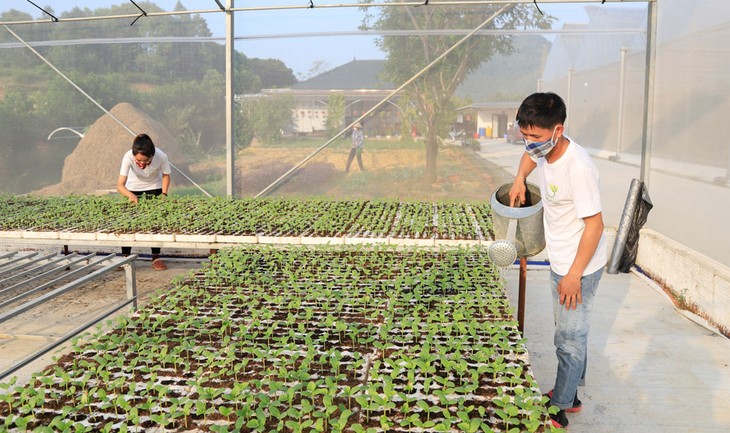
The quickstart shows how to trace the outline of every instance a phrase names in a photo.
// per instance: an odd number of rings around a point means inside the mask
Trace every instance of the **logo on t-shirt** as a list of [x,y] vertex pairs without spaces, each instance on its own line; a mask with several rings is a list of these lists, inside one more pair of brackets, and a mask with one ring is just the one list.
[[549,184],[548,187],[548,196],[547,198],[552,202],[555,196],[558,191],[558,186],[554,184]]

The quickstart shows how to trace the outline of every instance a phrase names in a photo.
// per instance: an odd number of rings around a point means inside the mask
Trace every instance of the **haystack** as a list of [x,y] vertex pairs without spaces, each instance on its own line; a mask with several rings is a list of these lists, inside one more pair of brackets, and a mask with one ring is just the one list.
[[[43,195],[92,194],[115,190],[121,164],[122,157],[131,147],[134,136],[110,116],[105,114],[92,124],[73,152],[65,160],[60,183],[46,187],[35,193]],[[129,103],[120,103],[110,110],[111,115],[118,119],[136,134],[145,133],[151,137],[156,146],[169,155],[172,164],[184,171],[187,167],[181,148],[166,127]],[[173,168],[173,189],[177,176]]]

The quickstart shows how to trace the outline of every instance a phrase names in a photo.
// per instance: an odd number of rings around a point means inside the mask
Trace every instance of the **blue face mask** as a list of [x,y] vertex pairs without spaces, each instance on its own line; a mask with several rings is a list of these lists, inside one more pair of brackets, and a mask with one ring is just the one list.
[[537,158],[544,157],[549,154],[556,144],[554,140],[554,136],[556,131],[557,124],[550,139],[542,142],[531,141],[525,138],[523,139],[525,143],[525,149],[528,154],[533,157]]

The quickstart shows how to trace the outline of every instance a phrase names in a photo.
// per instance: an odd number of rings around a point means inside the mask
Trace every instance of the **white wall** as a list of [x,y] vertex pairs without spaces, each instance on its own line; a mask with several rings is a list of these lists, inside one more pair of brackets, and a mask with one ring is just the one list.
[[730,330],[730,269],[715,261],[651,229],[641,229],[636,265],[648,276],[666,289],[672,292],[677,300],[688,307],[694,313],[705,319],[727,335]]

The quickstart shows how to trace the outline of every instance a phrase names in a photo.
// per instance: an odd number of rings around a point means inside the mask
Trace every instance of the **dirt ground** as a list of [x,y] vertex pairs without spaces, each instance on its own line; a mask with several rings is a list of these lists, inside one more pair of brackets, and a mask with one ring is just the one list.
[[[349,149],[341,147],[322,151],[301,167],[290,179],[275,190],[274,195],[308,196],[319,195],[337,198],[364,199],[395,198],[417,200],[486,200],[498,186],[511,180],[510,176],[501,168],[480,157],[473,150],[452,146],[440,149],[438,160],[438,176],[434,182],[424,181],[425,149],[364,149],[362,156],[365,172],[361,171],[354,160],[349,172],[345,172]],[[237,155],[237,192],[242,196],[251,196],[259,193],[309,155],[315,149],[309,148],[275,148],[253,147],[244,150]],[[224,177],[225,169],[221,164],[208,162],[189,166],[192,172],[205,176],[214,173]]]

